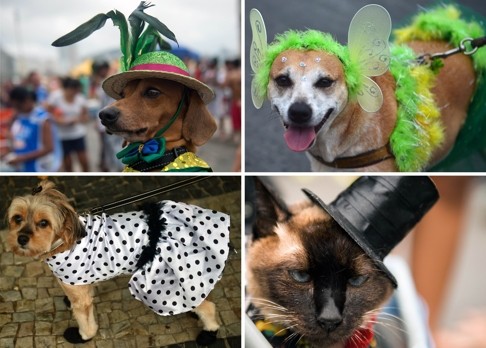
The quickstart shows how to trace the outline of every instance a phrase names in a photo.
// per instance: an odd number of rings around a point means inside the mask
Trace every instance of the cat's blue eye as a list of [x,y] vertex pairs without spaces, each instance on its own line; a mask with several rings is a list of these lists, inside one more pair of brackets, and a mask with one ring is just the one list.
[[367,275],[363,275],[359,276],[353,277],[348,280],[348,283],[353,286],[358,287],[364,284],[369,278]]
[[303,283],[308,282],[311,280],[311,276],[306,272],[301,270],[289,270],[289,275],[296,281],[300,283]]

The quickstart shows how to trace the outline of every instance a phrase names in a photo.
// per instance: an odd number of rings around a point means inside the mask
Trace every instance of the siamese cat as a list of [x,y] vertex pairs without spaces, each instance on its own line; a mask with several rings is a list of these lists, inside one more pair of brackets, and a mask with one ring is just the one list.
[[390,297],[394,288],[393,283],[325,211],[310,201],[305,201],[289,207],[267,189],[259,180],[255,180],[256,200],[256,221],[253,227],[253,237],[247,251],[247,291],[252,303],[266,320],[291,331],[290,341],[302,340],[311,347],[329,347],[336,348],[369,346],[367,333],[375,322],[379,309]]

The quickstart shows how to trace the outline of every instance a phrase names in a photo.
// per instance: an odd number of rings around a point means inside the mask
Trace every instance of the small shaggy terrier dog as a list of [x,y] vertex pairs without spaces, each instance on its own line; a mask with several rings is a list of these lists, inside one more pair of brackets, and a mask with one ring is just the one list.
[[52,182],[43,180],[31,195],[14,198],[8,210],[8,220],[9,226],[8,243],[14,253],[24,256],[30,256],[44,260],[50,267],[69,300],[79,328],[68,328],[63,335],[70,343],[82,343],[94,337],[98,329],[93,310],[92,284],[124,274],[132,274],[129,284],[129,289],[133,297],[141,301],[158,315],[173,315],[189,311],[195,312],[203,323],[203,330],[197,337],[198,344],[207,345],[215,340],[218,328],[215,305],[206,298],[221,276],[228,254],[230,218],[226,214],[183,203],[164,201],[145,205],[141,211],[99,216],[87,215],[78,215],[63,193],[55,189]]

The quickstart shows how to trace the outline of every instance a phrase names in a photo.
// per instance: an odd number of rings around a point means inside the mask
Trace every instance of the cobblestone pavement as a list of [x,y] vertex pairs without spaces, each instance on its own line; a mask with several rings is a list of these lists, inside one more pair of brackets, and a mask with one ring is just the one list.
[[[26,257],[20,257],[7,250],[6,242],[6,231],[1,231],[0,239],[0,347],[76,347],[65,341],[62,335],[66,328],[77,324],[63,302],[63,292],[46,264]],[[161,347],[193,341],[201,329],[201,323],[188,313],[170,317],[158,316],[140,302],[132,298],[127,288],[128,275],[97,284],[94,297],[95,313],[100,328],[94,339],[80,346],[87,348],[124,347]],[[200,199],[189,198],[183,201],[204,207],[229,213],[231,217],[231,241],[237,252],[230,255],[222,278],[208,298],[216,304],[221,327],[217,337],[224,338],[241,336],[240,314],[241,310],[241,275],[240,250],[241,244],[240,191],[232,191]],[[227,340],[220,340],[219,347],[238,347],[239,343],[230,345]],[[196,346],[189,343],[184,346]]]

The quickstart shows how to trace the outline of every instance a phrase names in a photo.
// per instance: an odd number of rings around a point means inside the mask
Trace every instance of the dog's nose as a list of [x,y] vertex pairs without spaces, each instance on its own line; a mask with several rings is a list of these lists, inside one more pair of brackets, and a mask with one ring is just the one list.
[[302,102],[294,102],[290,107],[288,112],[289,118],[293,123],[298,124],[302,124],[307,122],[311,119],[312,115],[312,110],[310,106],[306,103]]
[[23,234],[18,236],[17,241],[20,246],[25,246],[29,241],[29,236]]
[[112,107],[108,107],[103,109],[99,112],[99,117],[101,120],[103,125],[108,125],[112,124],[116,122],[119,116],[120,112],[117,108]]

